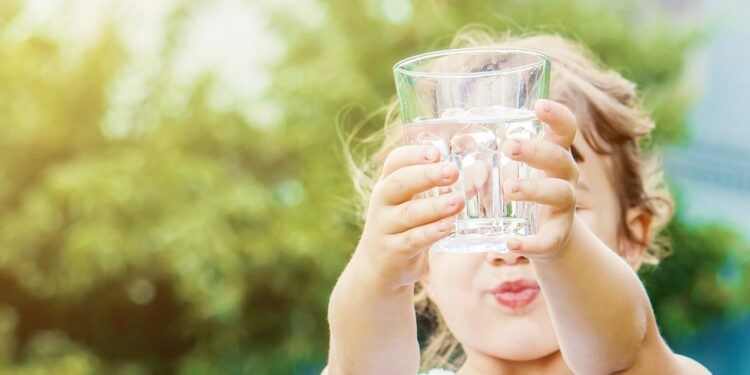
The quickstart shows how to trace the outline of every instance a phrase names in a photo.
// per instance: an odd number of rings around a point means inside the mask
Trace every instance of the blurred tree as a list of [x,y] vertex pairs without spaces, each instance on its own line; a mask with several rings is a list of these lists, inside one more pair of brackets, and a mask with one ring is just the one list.
[[[382,116],[366,116],[390,100],[394,93],[390,66],[402,57],[448,45],[451,35],[468,23],[483,23],[499,30],[558,32],[581,39],[605,60],[639,83],[659,121],[658,141],[675,142],[685,136],[684,116],[688,102],[679,86],[684,57],[696,34],[681,35],[660,17],[646,23],[635,4],[612,5],[588,1],[443,1],[333,0],[308,6],[319,11],[300,14],[267,2],[263,9],[286,44],[286,55],[272,70],[272,87],[264,101],[278,109],[279,118],[262,121],[245,115],[242,108],[216,109],[214,95],[222,90],[219,81],[209,74],[184,87],[175,82],[175,45],[185,29],[185,20],[201,2],[187,2],[177,8],[166,27],[167,42],[151,67],[155,72],[134,89],[127,85],[134,55],[122,45],[116,28],[103,29],[95,43],[81,50],[42,32],[19,36],[15,28],[24,4],[16,0],[0,2],[0,215],[0,355],[9,373],[289,373],[310,373],[322,367],[327,349],[326,307],[328,292],[357,242],[359,227],[346,202],[354,195],[337,150],[335,119],[342,109],[353,104],[364,110],[351,112],[350,121],[366,121],[365,134],[381,126]],[[707,319],[721,316],[742,306],[736,277],[714,277],[731,259],[739,259],[739,275],[749,264],[739,256],[739,242],[726,228],[689,228],[678,220],[672,229],[677,253],[647,279],[661,324],[669,336],[692,332]],[[123,110],[118,95],[135,90],[140,99]]]

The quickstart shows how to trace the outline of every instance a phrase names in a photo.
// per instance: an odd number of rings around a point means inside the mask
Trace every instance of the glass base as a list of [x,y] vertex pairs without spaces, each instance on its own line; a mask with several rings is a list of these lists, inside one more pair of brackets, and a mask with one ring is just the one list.
[[495,252],[504,253],[508,252],[506,241],[509,235],[514,235],[522,237],[531,235],[531,228],[528,220],[515,218],[508,218],[496,219],[480,219],[460,220],[456,222],[454,233],[443,239],[433,244],[430,250],[436,252],[465,253],[488,252]]
[[492,236],[457,236],[454,234],[435,243],[431,246],[430,251],[437,252],[462,253],[493,252],[504,253],[508,252],[506,241],[507,236],[503,234]]

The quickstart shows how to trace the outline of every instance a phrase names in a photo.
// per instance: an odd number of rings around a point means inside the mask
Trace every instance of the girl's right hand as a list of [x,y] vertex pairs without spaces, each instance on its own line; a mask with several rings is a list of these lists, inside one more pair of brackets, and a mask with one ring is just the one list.
[[399,147],[391,151],[384,162],[383,171],[374,188],[370,200],[363,233],[353,259],[361,260],[360,266],[368,268],[378,284],[387,288],[397,288],[415,283],[423,273],[427,264],[427,251],[431,245],[451,233],[453,226],[452,216],[464,208],[464,200],[461,192],[451,192],[435,197],[412,199],[414,195],[435,187],[452,185],[458,179],[458,170],[449,162],[439,162],[440,156],[439,151],[435,146],[419,145],[408,145]]

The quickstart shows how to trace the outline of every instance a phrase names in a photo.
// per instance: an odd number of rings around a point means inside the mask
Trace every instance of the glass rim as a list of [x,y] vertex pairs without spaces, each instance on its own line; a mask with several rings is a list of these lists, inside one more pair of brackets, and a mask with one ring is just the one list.
[[[457,78],[470,77],[484,77],[514,73],[525,70],[531,67],[549,63],[549,56],[539,51],[521,48],[491,47],[475,47],[448,49],[423,53],[403,59],[394,64],[393,69],[394,74],[423,77],[429,76],[438,77],[453,77]],[[405,69],[404,66],[421,60],[425,60],[440,57],[470,53],[472,52],[516,52],[524,54],[531,55],[541,58],[540,61],[516,67],[506,69],[489,71],[469,72],[422,72],[414,70]]]

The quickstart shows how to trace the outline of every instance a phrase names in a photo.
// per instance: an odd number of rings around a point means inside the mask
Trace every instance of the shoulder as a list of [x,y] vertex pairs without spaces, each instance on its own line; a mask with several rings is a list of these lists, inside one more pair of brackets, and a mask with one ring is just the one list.
[[698,362],[688,357],[674,353],[661,338],[659,340],[648,345],[643,346],[634,364],[630,367],[617,373],[619,375],[662,374],[697,375],[704,375],[712,373]]
[[698,362],[688,357],[677,354],[675,354],[675,360],[679,367],[680,373],[685,374],[694,374],[696,375],[711,374],[711,372]]
[[698,362],[688,357],[672,353],[661,358],[651,356],[648,360],[640,358],[635,365],[616,374],[620,375],[661,374],[696,375],[709,375],[712,373]]

